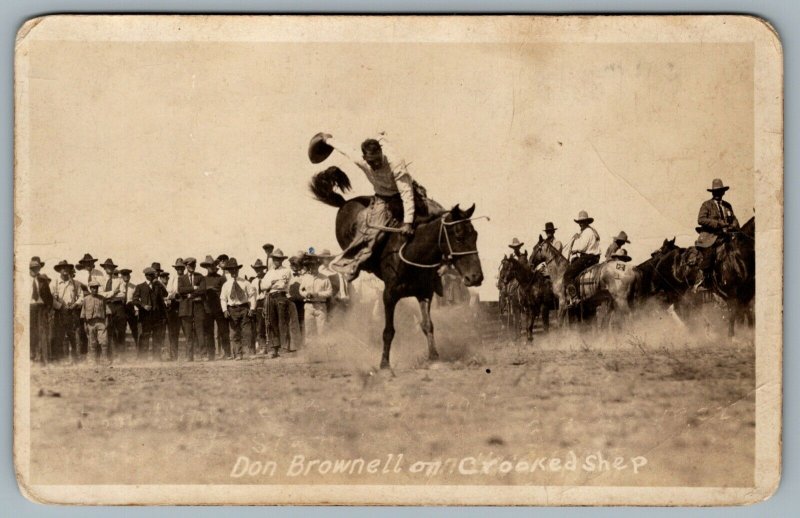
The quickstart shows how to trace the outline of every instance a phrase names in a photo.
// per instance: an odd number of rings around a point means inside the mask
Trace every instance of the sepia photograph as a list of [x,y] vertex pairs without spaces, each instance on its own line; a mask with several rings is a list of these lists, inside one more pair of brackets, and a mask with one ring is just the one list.
[[31,501],[60,504],[533,505],[743,505],[767,499],[780,483],[783,295],[783,56],[779,37],[765,20],[747,16],[293,16],[57,15],[31,19],[18,32],[15,53],[14,288],[14,458],[19,488]]

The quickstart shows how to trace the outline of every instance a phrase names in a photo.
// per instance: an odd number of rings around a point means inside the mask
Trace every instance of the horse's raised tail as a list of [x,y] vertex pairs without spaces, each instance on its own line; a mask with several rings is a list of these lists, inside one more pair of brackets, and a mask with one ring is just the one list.
[[312,178],[309,184],[310,189],[316,199],[328,205],[339,208],[343,206],[346,201],[344,197],[335,191],[336,188],[344,194],[351,189],[351,184],[347,175],[338,167],[332,166],[323,171],[316,173]]

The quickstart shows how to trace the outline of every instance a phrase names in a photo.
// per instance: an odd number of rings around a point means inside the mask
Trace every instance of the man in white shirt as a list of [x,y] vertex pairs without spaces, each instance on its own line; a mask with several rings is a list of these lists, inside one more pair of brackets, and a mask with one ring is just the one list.
[[105,273],[105,281],[100,283],[99,295],[105,299],[105,304],[108,315],[108,321],[106,325],[108,338],[108,348],[109,354],[113,355],[118,351],[124,351],[125,347],[125,332],[127,324],[127,319],[125,313],[123,299],[123,280],[116,274],[117,266],[111,258],[107,258],[104,262],[100,264]]
[[290,348],[290,325],[289,300],[287,294],[292,275],[291,270],[282,264],[287,257],[279,248],[271,253],[273,268],[267,272],[263,280],[263,285],[268,292],[265,308],[265,317],[267,329],[268,343],[271,347],[270,358],[279,357],[279,351],[282,346],[287,352]]
[[62,260],[53,267],[60,276],[51,282],[51,290],[53,298],[54,322],[53,350],[56,357],[62,357],[69,362],[78,362],[80,358],[78,335],[79,315],[84,296],[80,284],[71,277],[75,267],[66,260]]
[[179,302],[180,296],[178,292],[178,284],[179,278],[185,274],[185,264],[182,258],[178,258],[172,266],[176,271],[175,277],[169,277],[166,281],[167,296],[165,301],[167,309],[167,331],[169,347],[168,361],[177,361],[178,353],[179,336],[182,325],[181,318],[179,314]]
[[394,207],[402,206],[402,224],[399,231],[406,236],[412,236],[415,213],[414,186],[404,158],[393,149],[382,133],[373,138],[366,139],[361,145],[360,151],[352,148],[328,134],[323,133],[318,135],[311,141],[320,140],[346,157],[362,171],[375,190],[375,194],[369,206],[359,218],[356,237],[342,253],[330,266],[335,270],[344,274],[347,280],[351,281],[357,277],[360,267],[371,255],[376,243],[386,234],[374,226],[396,226],[396,220],[392,213]]
[[250,320],[255,313],[256,305],[256,292],[251,283],[239,275],[243,265],[239,265],[236,258],[230,258],[223,267],[231,276],[223,285],[220,296],[220,304],[225,316],[230,321],[231,339],[234,357],[238,360],[243,359],[243,348],[242,333],[243,329],[251,331]]
[[600,256],[600,238],[596,230],[589,225],[595,220],[587,215],[587,211],[580,211],[577,219],[573,220],[580,226],[580,231],[574,235],[568,248],[567,258],[571,261],[564,272],[563,281],[567,296],[568,304],[574,304],[577,300],[579,291],[574,284],[575,280],[583,270],[599,262]]

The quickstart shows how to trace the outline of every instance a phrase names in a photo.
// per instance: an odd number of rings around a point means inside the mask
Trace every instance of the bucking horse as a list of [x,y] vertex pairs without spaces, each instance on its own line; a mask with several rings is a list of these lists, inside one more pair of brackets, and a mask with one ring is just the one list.
[[[434,327],[430,313],[430,304],[434,291],[442,295],[442,286],[438,271],[442,264],[451,264],[466,286],[479,286],[484,280],[477,248],[477,233],[471,222],[475,208],[474,204],[464,211],[457,204],[449,211],[432,213],[415,221],[415,233],[409,238],[386,229],[389,235],[377,244],[370,259],[363,266],[363,270],[373,273],[384,282],[383,300],[385,315],[385,324],[383,332],[383,351],[380,368],[389,368],[391,345],[395,334],[394,319],[395,307],[401,298],[416,297],[421,311],[421,328],[427,339],[429,360],[436,361],[439,357],[434,338]],[[338,208],[335,227],[336,238],[341,248],[345,249],[354,238],[360,213],[365,210],[371,201],[371,197],[361,196],[346,200],[337,190],[344,194],[350,190],[350,181],[344,172],[334,166],[314,175],[310,183],[310,188],[316,199],[328,205]]]

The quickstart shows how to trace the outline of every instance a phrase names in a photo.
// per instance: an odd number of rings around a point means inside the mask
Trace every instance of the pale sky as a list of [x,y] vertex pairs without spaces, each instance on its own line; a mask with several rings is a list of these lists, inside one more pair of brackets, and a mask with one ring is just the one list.
[[[338,157],[316,167],[307,160],[308,140],[322,130],[356,146],[376,131],[386,131],[430,196],[446,206],[477,204],[476,214],[492,217],[476,223],[485,278],[481,298],[496,299],[494,273],[514,236],[531,245],[549,220],[559,228],[556,236],[566,243],[578,227],[573,221],[581,209],[595,217],[603,251],[617,231],[625,229],[633,243],[627,248],[635,263],[645,260],[664,238],[676,236],[681,246],[693,243],[697,212],[715,176],[732,187],[727,196],[742,223],[753,214],[753,49],[748,44],[522,44],[233,43],[35,42],[30,45],[29,107],[30,124],[30,196],[35,209],[27,216],[33,238],[19,249],[43,258],[48,276],[59,259],[77,260],[86,252],[134,269],[134,282],[142,279],[141,270],[155,260],[169,265],[178,257],[229,254],[248,265],[263,255],[261,244],[271,242],[288,254],[310,246],[338,251],[334,235],[335,209],[314,201],[306,189],[311,174],[332,164],[345,165]],[[355,188],[351,196],[370,193],[370,186],[357,168],[346,167]]]

